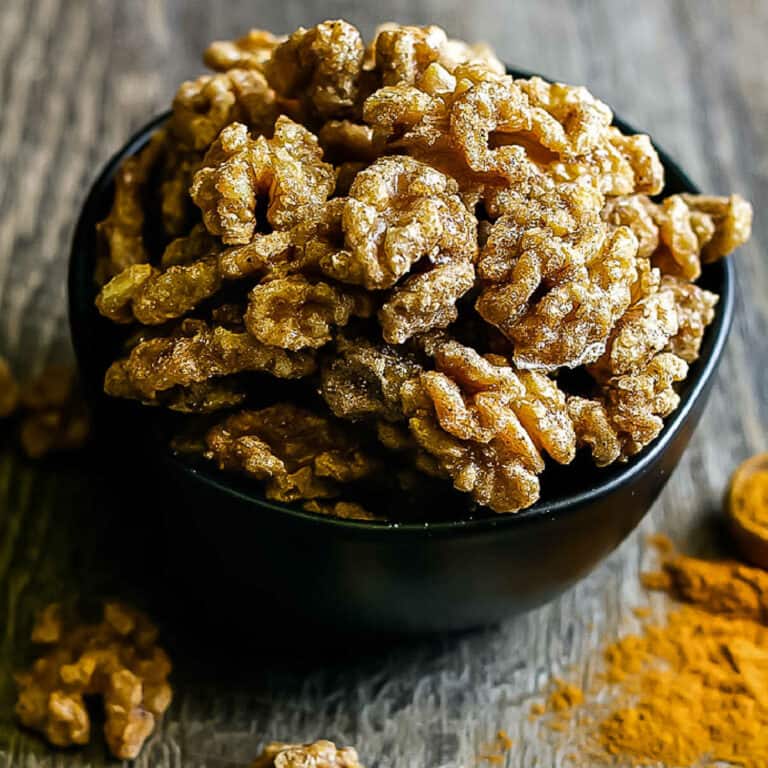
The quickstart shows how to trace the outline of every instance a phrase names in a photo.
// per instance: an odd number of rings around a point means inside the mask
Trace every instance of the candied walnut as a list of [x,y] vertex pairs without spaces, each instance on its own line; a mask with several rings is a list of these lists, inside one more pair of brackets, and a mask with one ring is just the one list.
[[402,410],[400,402],[400,391],[403,384],[422,370],[419,364],[411,357],[400,350],[387,345],[375,345],[363,338],[349,339],[338,337],[335,344],[335,356],[324,359],[321,369],[321,394],[331,410],[338,417],[354,421],[366,418],[374,418],[395,421],[402,419]]
[[678,333],[679,323],[675,295],[670,290],[660,290],[630,306],[626,313],[620,318],[612,332],[605,352],[595,364],[589,368],[591,374],[598,379],[635,372],[647,366],[656,354],[666,348],[672,338]]
[[467,210],[456,193],[457,184],[440,172],[410,157],[384,157],[358,174],[353,183],[342,214],[345,248],[328,254],[319,263],[324,273],[343,282],[359,284],[370,290],[390,287],[422,258],[438,263],[452,260],[473,261],[476,254],[476,219]]
[[165,130],[154,133],[148,144],[136,155],[129,157],[120,166],[114,178],[114,200],[108,217],[97,224],[97,231],[103,242],[104,252],[100,254],[96,269],[96,281],[101,284],[131,265],[148,262],[149,255],[145,246],[143,234],[145,218],[145,198],[150,177],[163,153],[166,140]]
[[488,506],[496,512],[513,512],[530,505],[538,498],[539,484],[536,475],[545,468],[539,449],[544,449],[557,460],[566,463],[572,460],[575,449],[575,436],[567,413],[565,397],[551,380],[541,374],[523,374],[522,379],[502,358],[495,356],[482,357],[473,350],[455,342],[437,341],[432,350],[437,370],[425,372],[402,387],[403,408],[409,417],[409,428],[418,445],[435,459],[440,467],[449,474],[456,489],[471,493],[477,502]]
[[13,414],[17,407],[19,399],[19,388],[7,362],[4,358],[0,357],[0,418],[5,418]]
[[588,446],[591,450],[593,460],[598,467],[605,467],[620,458],[622,449],[621,442],[617,433],[612,425],[604,403],[598,400],[574,396],[570,396],[567,400],[568,413],[572,421],[579,445]]
[[77,384],[74,372],[71,368],[52,364],[35,379],[20,389],[19,401],[22,411],[19,435],[21,446],[27,456],[37,459],[49,454],[76,450],[84,445],[90,433],[90,416]]
[[752,207],[737,194],[728,198],[683,194],[670,196],[657,205],[650,204],[651,213],[659,228],[661,244],[654,256],[654,261],[664,272],[691,281],[696,279],[701,273],[701,263],[711,262],[729,254],[748,239],[751,231]]
[[493,81],[481,82],[457,97],[450,112],[450,134],[456,145],[463,154],[469,167],[476,172],[497,174],[513,182],[519,177],[519,168],[525,157],[525,151],[521,146],[503,144],[494,148],[491,139],[492,134],[504,134],[530,131],[533,126],[529,100],[518,84],[510,76]]
[[621,227],[608,237],[599,253],[587,266],[574,270],[574,274],[556,285],[534,304],[518,319],[509,307],[504,287],[490,286],[484,290],[476,305],[480,315],[500,329],[514,344],[514,361],[520,368],[550,371],[562,366],[573,367],[594,361],[603,353],[608,336],[613,326],[630,304],[631,290],[638,277],[636,260],[637,240],[628,228]]
[[314,499],[305,503],[301,506],[305,511],[347,519],[368,520],[374,520],[378,519],[375,515],[367,510],[361,505],[355,502],[343,501],[321,501]]
[[271,58],[265,65],[265,71],[270,84],[280,96],[292,99],[300,99],[309,111],[317,114],[320,118],[343,117],[352,112],[357,101],[364,51],[363,43],[357,29],[343,20],[323,22],[310,29],[300,27],[275,49]]
[[274,93],[263,76],[258,71],[235,69],[223,73],[202,76],[194,80],[183,83],[178,90],[173,102],[173,112],[168,125],[170,133],[187,148],[199,151],[206,150],[226,126],[234,122],[244,123],[256,133],[270,133],[279,112]]
[[377,32],[373,45],[376,69],[384,86],[415,85],[423,73],[431,63],[439,61],[441,57],[441,51],[447,43],[447,36],[441,28],[433,25],[421,27],[414,26],[384,25]]
[[332,498],[339,495],[341,484],[360,480],[372,474],[377,468],[376,462],[362,451],[358,440],[339,423],[285,402],[257,411],[243,411],[227,418],[223,423],[212,428],[206,436],[207,458],[215,461],[221,469],[242,472],[258,480],[266,480],[265,491],[267,498],[287,502],[303,499]]
[[188,264],[175,265],[161,271],[144,264],[130,266],[104,286],[96,299],[96,305],[102,315],[116,322],[126,323],[135,320],[146,325],[158,325],[182,316],[218,291],[221,285],[217,257],[213,255]]
[[319,740],[313,743],[304,745],[275,742],[268,744],[261,755],[251,764],[251,768],[362,768],[356,750],[350,747],[337,748],[334,743],[326,740]]
[[632,195],[608,198],[602,211],[602,218],[613,227],[626,226],[630,228],[638,239],[638,257],[649,258],[656,250],[659,243],[659,229],[654,220],[652,213],[653,204],[646,195]]
[[420,414],[409,419],[409,427],[419,446],[436,458],[441,467],[449,474],[457,490],[470,493],[477,502],[497,512],[514,512],[533,504],[539,496],[539,481],[535,474],[519,462],[520,435],[505,435],[485,443],[462,441],[445,432],[429,414]]
[[473,287],[475,272],[471,262],[457,261],[434,267],[427,272],[412,276],[394,288],[381,308],[378,315],[383,337],[388,343],[399,344],[416,334],[436,328],[445,328],[458,318],[456,302]]
[[31,635],[32,642],[38,644],[52,644],[58,642],[61,638],[63,626],[62,608],[59,603],[52,603],[48,605],[37,614]]
[[723,197],[687,194],[682,194],[681,197],[691,212],[692,225],[702,245],[702,262],[709,263],[728,255],[750,238],[753,213],[752,206],[738,194]]
[[678,320],[678,331],[670,338],[665,350],[673,353],[688,363],[695,361],[698,357],[705,330],[714,318],[715,308],[718,301],[718,296],[696,285],[672,276],[664,276],[661,285],[662,290],[672,295],[676,308]]
[[538,77],[514,81],[528,97],[531,107],[531,129],[538,142],[548,149],[566,156],[578,156],[585,155],[599,147],[606,131],[613,118],[612,112],[605,104],[598,100],[584,87],[548,82]]
[[179,332],[169,337],[150,338],[137,344],[126,358],[112,363],[105,376],[105,393],[120,397],[132,397],[145,401],[155,400],[158,393],[176,387],[185,387],[214,378],[245,371],[267,372],[279,378],[297,378],[311,374],[315,369],[314,356],[308,352],[292,352],[264,345],[249,334],[230,331],[222,327],[210,327],[202,321],[182,321]]
[[[656,355],[642,370],[609,379],[603,386],[598,397],[592,400],[576,397],[568,398],[568,406],[579,443],[592,447],[593,458],[598,466],[604,466],[617,459],[624,461],[654,440],[662,430],[665,418],[677,408],[679,397],[674,388],[674,383],[683,380],[689,367],[682,359],[671,353],[664,352]],[[621,447],[616,451],[616,443]]]
[[307,214],[307,209],[324,202],[334,189],[335,175],[332,167],[322,161],[322,153],[313,134],[284,116],[277,119],[273,139],[250,138],[245,126],[240,123],[232,123],[223,130],[206,155],[202,167],[195,175],[191,190],[192,199],[203,212],[203,220],[210,234],[220,235],[225,244],[249,243],[260,223],[257,219],[257,205],[260,198],[268,198],[266,220],[273,229],[285,230],[299,223]]
[[[84,696],[101,695],[105,712],[104,734],[111,752],[117,759],[134,759],[154,728],[157,719],[171,703],[171,690],[167,680],[171,666],[166,654],[156,643],[156,630],[142,614],[119,604],[112,603],[104,605],[104,617],[101,623],[93,625],[65,626],[57,607],[44,610],[42,621],[47,623],[55,616],[55,632],[45,632],[43,640],[51,647],[34,664],[30,670],[17,675],[18,697],[15,711],[23,725],[39,731],[55,746],[85,745],[90,739],[90,717],[84,703]],[[33,633],[33,642],[41,638],[40,619]]]
[[267,274],[280,269],[286,267],[289,257],[293,255],[294,238],[291,233],[275,231],[267,234],[256,234],[251,242],[245,245],[231,247],[220,253],[218,269],[222,277],[231,280],[253,275]]
[[534,198],[506,198],[503,202],[504,213],[492,226],[478,261],[478,274],[485,283],[499,284],[485,290],[477,303],[478,310],[484,318],[504,331],[515,324],[529,308],[530,301],[537,291],[567,277],[594,260],[604,242],[605,228],[598,217],[603,196],[591,186],[578,183],[543,190]]
[[275,49],[286,38],[276,36],[268,31],[260,29],[251,29],[244,35],[233,41],[213,41],[203,53],[203,62],[211,69],[223,72],[234,69],[243,69],[263,71],[265,65],[272,55]]
[[193,226],[186,235],[174,238],[165,248],[161,257],[160,265],[163,270],[173,266],[179,266],[192,263],[210,255],[218,253],[220,248],[215,238],[209,234],[201,222]]
[[353,295],[325,282],[313,282],[301,275],[292,275],[262,283],[251,290],[245,320],[246,327],[254,337],[265,344],[291,350],[321,347],[331,340],[333,327],[343,327],[356,312],[356,303]]

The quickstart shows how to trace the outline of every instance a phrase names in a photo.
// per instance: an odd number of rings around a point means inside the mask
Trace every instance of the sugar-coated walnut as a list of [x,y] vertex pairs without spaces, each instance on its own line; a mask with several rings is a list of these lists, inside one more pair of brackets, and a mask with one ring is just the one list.
[[573,367],[594,361],[602,354],[611,329],[627,308],[631,300],[631,290],[638,277],[636,258],[637,240],[627,227],[619,227],[607,238],[598,253],[588,265],[577,269],[547,292],[520,317],[515,304],[511,306],[504,286],[490,286],[483,291],[477,305],[479,314],[500,329],[514,344],[514,361],[520,368],[550,371],[562,366]]
[[719,197],[687,194],[669,196],[659,204],[651,204],[650,209],[660,231],[660,247],[654,255],[654,260],[664,272],[691,281],[700,276],[702,263],[714,261],[727,255],[749,239],[753,212],[751,205],[738,195]]
[[599,396],[591,400],[573,396],[568,399],[568,406],[579,443],[590,446],[597,466],[604,466],[618,459],[622,461],[637,453],[657,437],[664,425],[663,419],[675,410],[680,399],[674,388],[675,383],[684,379],[688,369],[686,362],[672,353],[662,352],[654,357],[644,369],[609,379],[602,387]]
[[475,500],[497,512],[514,512],[535,502],[538,497],[539,484],[536,475],[545,468],[540,449],[545,450],[557,460],[567,464],[572,460],[575,450],[575,435],[567,414],[565,397],[553,382],[541,374],[523,373],[522,377],[502,358],[495,356],[482,357],[472,349],[452,341],[437,341],[431,348],[437,370],[424,372],[401,388],[404,412],[409,416],[409,428],[419,447],[433,457],[444,471],[448,473],[457,489],[471,493]]
[[595,378],[603,379],[635,372],[646,367],[657,353],[665,349],[678,332],[679,326],[678,312],[676,298],[670,290],[660,290],[646,297],[632,305],[619,320],[611,333],[605,352],[598,361],[588,369]]
[[173,112],[169,122],[169,132],[184,146],[192,150],[205,151],[210,146],[225,127],[234,122],[244,123],[256,133],[271,133],[278,111],[273,92],[262,75],[256,71],[241,69],[232,69],[219,74],[202,76],[194,80],[185,82],[179,87],[173,102]]
[[371,418],[397,421],[403,417],[400,396],[401,386],[421,371],[420,365],[411,357],[397,348],[387,345],[376,345],[364,339],[338,337],[335,344],[335,354],[323,361],[321,368],[321,394],[333,413],[338,417],[354,421]]
[[223,278],[232,280],[253,275],[264,275],[283,268],[287,266],[287,261],[293,253],[294,238],[290,232],[275,231],[267,234],[256,234],[250,243],[225,249],[219,256],[219,272]]
[[612,227],[627,226],[632,230],[638,240],[638,256],[642,258],[649,258],[656,250],[659,243],[659,229],[655,222],[652,214],[653,204],[646,195],[628,195],[608,198],[602,211],[602,217]]
[[49,454],[76,450],[84,445],[90,435],[90,416],[77,384],[74,370],[66,366],[51,365],[33,380],[21,387],[18,400],[21,411],[19,438],[22,449],[28,457],[38,459]]
[[564,156],[582,156],[598,148],[613,117],[611,110],[606,105],[595,98],[584,87],[548,82],[537,76],[526,80],[517,80],[516,83],[528,97],[531,107],[531,129],[540,143],[548,149]]
[[591,451],[593,460],[598,467],[606,467],[621,457],[622,445],[618,435],[611,423],[609,415],[602,400],[573,396],[567,398],[568,413],[572,421],[579,445],[588,446]]
[[379,319],[384,340],[392,344],[401,344],[415,334],[437,328],[445,328],[458,318],[457,300],[474,286],[474,266],[469,261],[456,261],[433,267],[426,272],[411,276],[393,289],[379,311]]
[[[50,607],[43,612],[32,634],[33,641],[46,643],[50,647],[33,665],[30,670],[17,675],[18,697],[15,711],[24,726],[40,731],[53,745],[64,747],[89,743],[90,735],[90,716],[84,704],[84,696],[98,695],[102,697],[105,715],[104,734],[111,752],[118,760],[134,759],[153,730],[157,719],[169,706],[172,694],[167,679],[172,667],[167,655],[156,643],[157,631],[144,615],[118,603],[109,603],[104,606],[104,617],[100,624],[68,626],[63,624],[58,606]],[[51,632],[53,618],[56,631]]]
[[333,498],[340,494],[340,484],[358,481],[372,474],[377,468],[377,462],[362,451],[358,440],[340,423],[285,402],[257,411],[241,411],[210,430],[206,437],[207,450],[206,457],[216,462],[221,469],[242,472],[258,480],[266,481],[265,490],[267,498],[282,501],[289,501]]
[[109,215],[96,226],[102,240],[104,249],[99,258],[96,270],[96,280],[101,284],[131,265],[148,262],[150,256],[145,246],[143,234],[145,219],[145,199],[151,174],[162,156],[166,139],[165,131],[157,131],[147,145],[136,155],[129,157],[120,166],[114,178],[114,199]]
[[486,443],[463,441],[443,430],[432,415],[424,412],[410,418],[409,428],[419,446],[434,457],[442,468],[449,474],[456,489],[470,494],[479,503],[497,512],[514,512],[533,504],[539,496],[539,482],[536,474],[524,466],[519,457],[523,435],[507,433]]
[[718,296],[696,285],[672,276],[664,276],[660,289],[672,295],[676,308],[678,320],[678,330],[670,339],[665,349],[690,363],[697,359],[705,331],[714,318],[715,307],[718,301]]
[[359,761],[358,755],[355,749],[351,747],[337,748],[334,743],[326,740],[319,740],[313,743],[304,745],[279,742],[274,742],[267,745],[261,755],[252,763],[250,768],[363,768]]
[[269,84],[283,97],[301,100],[309,111],[324,119],[347,116],[352,113],[357,102],[364,51],[363,42],[357,29],[343,20],[323,22],[309,29],[301,27],[275,49],[271,59],[264,65]]
[[101,314],[116,322],[130,322],[134,319],[145,325],[158,325],[182,316],[219,290],[221,282],[216,254],[185,264],[179,264],[160,271],[146,264],[132,265],[115,277],[103,287],[96,300],[96,305]]
[[265,344],[291,350],[321,347],[331,340],[333,327],[344,327],[355,312],[356,302],[352,294],[326,282],[309,280],[302,275],[292,275],[261,283],[251,290],[245,319],[246,327],[254,337]]
[[478,310],[483,317],[504,332],[510,330],[529,309],[532,296],[543,287],[551,287],[567,280],[594,260],[605,240],[605,228],[599,217],[603,197],[594,187],[580,182],[541,189],[535,197],[511,195],[496,203],[503,206],[504,213],[492,226],[478,261],[478,274],[483,281],[492,285],[483,292],[477,304]]
[[202,167],[195,175],[191,190],[192,199],[202,211],[204,223],[211,234],[219,235],[226,244],[249,243],[258,227],[265,225],[257,219],[257,206],[260,199],[268,199],[266,222],[276,230],[285,230],[299,223],[307,214],[307,209],[324,202],[334,189],[335,175],[332,167],[322,161],[322,152],[314,135],[284,115],[276,121],[273,139],[251,138],[244,124],[233,123],[225,127],[206,155]]
[[161,268],[166,269],[172,266],[178,266],[188,264],[220,251],[216,238],[209,234],[202,223],[197,223],[183,236],[176,237],[164,248],[160,262]]
[[[185,320],[178,333],[168,337],[151,338],[141,342],[132,349],[128,357],[112,364],[105,377],[105,392],[120,397],[133,397],[146,401],[154,400],[158,393],[178,386],[184,387],[218,377],[245,371],[267,372],[279,378],[297,378],[311,374],[315,369],[314,356],[309,352],[293,352],[265,345],[247,333],[239,333],[217,326],[211,327],[201,321]],[[124,385],[130,383],[130,390]]]
[[277,45],[284,42],[285,38],[276,36],[269,31],[253,28],[244,35],[232,41],[215,41],[208,46],[204,52],[203,57],[204,63],[211,69],[223,72],[234,69],[243,69],[263,71],[265,65],[270,59]]
[[[738,194],[722,197],[702,195],[682,194],[682,198],[691,211],[693,227],[703,245],[701,254],[703,263],[715,261],[731,253],[746,242],[750,238],[753,215],[752,205]],[[711,228],[712,236],[706,236]]]
[[0,357],[0,418],[5,418],[13,414],[17,407],[19,399],[19,388],[15,378],[7,362],[4,358]]
[[390,287],[422,258],[438,263],[451,260],[473,261],[476,254],[476,221],[456,194],[456,183],[440,172],[410,157],[384,157],[359,173],[353,183],[342,214],[345,248],[328,254],[319,264],[323,272],[343,282],[361,285],[370,290]]

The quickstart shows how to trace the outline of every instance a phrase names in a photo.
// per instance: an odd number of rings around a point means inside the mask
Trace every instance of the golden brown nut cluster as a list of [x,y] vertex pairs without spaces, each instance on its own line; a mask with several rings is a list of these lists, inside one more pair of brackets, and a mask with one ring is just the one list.
[[18,695],[16,711],[23,725],[40,731],[50,743],[61,747],[86,744],[90,740],[91,720],[85,704],[87,697],[97,695],[103,698],[105,718],[104,733],[110,752],[119,759],[134,759],[154,729],[157,720],[169,706],[172,694],[167,679],[172,667],[165,651],[157,645],[157,630],[144,615],[119,603],[106,603],[101,623],[69,626],[65,623],[60,606],[54,603],[42,611],[32,633],[32,641],[49,647],[36,661],[29,671],[17,674]]
[[65,452],[79,448],[88,440],[90,429],[90,417],[77,385],[73,369],[59,365],[52,365],[42,371],[38,377],[20,386],[16,381],[6,361],[0,357],[0,419],[18,417],[18,437],[22,449],[29,458],[38,459],[52,453]]
[[306,745],[275,742],[268,744],[261,755],[251,764],[251,768],[363,768],[359,760],[356,750],[351,747],[337,748],[334,743],[326,740],[319,740]]
[[[125,355],[106,371],[106,392],[192,414],[231,411],[199,426],[204,455],[223,468],[260,479],[272,499],[304,502],[308,510],[339,516],[369,517],[381,513],[360,502],[360,488],[392,489],[392,478],[413,491],[415,471],[465,492],[474,503],[499,512],[513,512],[537,501],[546,458],[567,465],[584,445],[600,466],[627,459],[655,438],[680,399],[675,389],[697,357],[718,297],[695,284],[704,264],[727,255],[749,238],[752,209],[742,198],[678,194],[663,198],[664,169],[647,135],[624,135],[614,124],[611,110],[582,87],[510,76],[487,47],[449,39],[439,27],[383,25],[368,45],[347,21],[328,21],[280,39],[262,30],[210,45],[203,59],[216,72],[180,86],[169,123],[117,174],[114,209],[100,227],[104,247],[98,271],[100,313],[126,329]],[[268,379],[298,380],[267,387]]]

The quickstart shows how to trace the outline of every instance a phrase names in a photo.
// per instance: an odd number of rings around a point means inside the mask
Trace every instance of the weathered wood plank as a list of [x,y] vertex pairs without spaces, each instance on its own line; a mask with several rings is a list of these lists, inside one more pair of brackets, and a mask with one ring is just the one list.
[[[756,204],[754,241],[738,255],[739,306],[733,334],[708,411],[668,489],[638,533],[591,576],[553,604],[487,632],[394,648],[340,667],[309,663],[300,673],[270,659],[254,659],[252,671],[233,684],[229,673],[214,685],[209,665],[181,663],[179,695],[161,731],[136,764],[154,768],[243,767],[264,739],[329,737],[358,744],[368,763],[377,768],[455,768],[474,765],[482,744],[503,727],[517,743],[507,765],[560,765],[576,741],[565,747],[526,714],[532,698],[550,676],[577,666],[587,682],[594,673],[594,654],[602,639],[633,626],[631,607],[644,599],[637,584],[645,532],[662,529],[698,548],[711,546],[713,537],[703,522],[717,507],[732,466],[748,453],[765,448],[768,423],[768,305],[767,224],[762,212],[768,204],[768,75],[764,66],[768,5],[758,0],[663,2],[553,0],[549,3],[398,0],[387,5],[349,0],[209,3],[174,0],[4,0],[0,5],[0,323],[0,348],[24,373],[38,370],[47,360],[68,356],[64,284],[69,236],[79,205],[98,167],[136,127],[167,104],[178,82],[201,71],[199,52],[210,39],[232,36],[254,24],[283,32],[329,17],[345,16],[368,34],[382,20],[442,24],[455,36],[488,39],[511,64],[588,85],[629,121],[651,132],[707,191],[741,191]],[[55,754],[13,726],[9,669],[21,661],[32,610],[59,592],[109,590],[111,555],[97,545],[113,533],[108,500],[74,467],[31,468],[5,452],[0,466],[0,766],[103,766],[103,749],[97,744],[82,753]],[[210,654],[226,656],[228,640]]]

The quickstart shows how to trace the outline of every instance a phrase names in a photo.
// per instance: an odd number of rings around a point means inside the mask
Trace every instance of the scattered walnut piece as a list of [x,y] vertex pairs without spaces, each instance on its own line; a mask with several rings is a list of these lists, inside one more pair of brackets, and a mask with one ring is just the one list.
[[170,705],[172,694],[167,679],[172,667],[164,650],[156,645],[157,631],[144,615],[119,603],[107,603],[104,607],[104,619],[98,624],[68,625],[63,621],[60,606],[52,605],[42,611],[32,633],[32,641],[50,646],[29,670],[16,675],[18,690],[16,712],[23,725],[39,731],[55,746],[85,745],[90,739],[90,718],[85,706],[85,697],[100,695],[103,700],[105,715],[104,734],[110,750],[117,759],[134,759],[153,730],[157,720]]
[[37,459],[51,453],[65,452],[78,449],[87,441],[90,431],[90,419],[87,408],[78,387],[74,371],[68,367],[53,364],[47,368],[35,379],[20,390],[19,402],[22,410],[19,435],[21,446],[28,457]]
[[313,743],[304,745],[279,742],[275,742],[268,744],[261,755],[251,764],[251,768],[362,768],[356,750],[351,747],[337,748],[334,743],[326,740],[319,740]]

